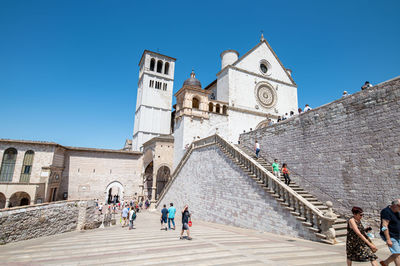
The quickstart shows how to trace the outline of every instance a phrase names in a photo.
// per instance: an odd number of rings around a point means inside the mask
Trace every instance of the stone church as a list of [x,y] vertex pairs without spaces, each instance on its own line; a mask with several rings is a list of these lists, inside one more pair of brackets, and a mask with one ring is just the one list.
[[221,53],[221,69],[216,75],[216,79],[204,87],[193,71],[179,90],[175,93],[176,105],[172,106],[172,101],[174,84],[175,58],[150,51],[145,50],[139,62],[139,75],[134,127],[132,140],[127,140],[123,149],[117,150],[71,147],[48,142],[0,139],[0,208],[70,199],[97,199],[106,203],[112,201],[116,195],[118,199],[150,199],[155,202],[184,154],[185,148],[194,141],[217,133],[231,142],[237,142],[241,133],[265,126],[270,120],[274,121],[281,115],[292,111],[297,112],[297,86],[291,76],[291,71],[285,67],[262,35],[259,43],[241,57],[236,50],[227,50]]

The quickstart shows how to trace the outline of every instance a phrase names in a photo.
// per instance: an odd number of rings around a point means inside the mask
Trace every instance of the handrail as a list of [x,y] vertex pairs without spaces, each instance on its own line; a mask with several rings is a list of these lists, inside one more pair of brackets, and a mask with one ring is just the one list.
[[236,147],[232,145],[221,137],[217,135],[218,139],[224,141],[226,145],[225,146],[229,145],[231,149],[233,149],[238,152],[248,160],[250,161],[258,167],[263,173],[267,174],[269,178],[270,178],[281,185],[286,190],[295,196],[300,200],[308,207],[311,209],[320,216],[322,217],[323,215],[322,211],[320,210],[310,203],[290,187],[283,182],[283,181],[279,179],[268,171],[266,171],[264,167],[263,167],[256,161],[250,156]]
[[[342,203],[337,201],[337,199],[333,196],[327,193],[320,188],[315,186],[312,187],[315,189],[316,189],[326,196],[330,198],[334,201],[338,203],[343,207],[347,208],[347,206]],[[296,170],[291,169],[290,172],[295,176],[297,176],[301,178],[301,180],[306,181],[309,185],[313,185],[312,181],[308,180],[308,178],[307,178],[295,171]],[[267,163],[272,164],[271,161],[273,161],[272,157],[268,156],[264,152],[264,156],[262,155],[259,156],[264,159]],[[251,150],[252,149],[243,144],[241,144],[239,145],[249,150]]]
[[336,243],[335,236],[335,231],[333,227],[336,217],[332,210],[332,202],[326,202],[328,209],[327,211],[323,212],[316,207],[303,197],[268,171],[259,163],[246,153],[230,143],[217,134],[216,136],[216,142],[230,154],[238,163],[243,165],[263,183],[282,203],[288,207],[300,217],[300,219],[307,223],[309,227],[316,229],[317,233],[321,232],[326,241],[333,244]]

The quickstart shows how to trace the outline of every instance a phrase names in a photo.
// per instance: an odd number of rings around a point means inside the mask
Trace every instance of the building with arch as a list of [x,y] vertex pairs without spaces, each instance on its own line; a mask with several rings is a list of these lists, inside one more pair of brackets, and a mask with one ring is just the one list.
[[258,44],[242,56],[236,50],[226,50],[221,53],[221,69],[216,75],[216,79],[203,88],[193,70],[189,77],[175,94],[176,100],[175,111],[172,105],[175,65],[175,58],[147,50],[144,51],[139,62],[139,75],[133,134],[132,139],[126,140],[124,149],[116,150],[70,147],[50,142],[7,140],[0,140],[0,207],[37,203],[67,199],[102,199],[106,202],[116,196],[121,199],[142,198],[155,202],[181,159],[187,147],[195,140],[217,133],[232,142],[236,142],[242,132],[265,126],[268,120],[276,120],[279,115],[297,110],[297,86],[291,76],[291,70],[285,68],[266,40],[262,35]]

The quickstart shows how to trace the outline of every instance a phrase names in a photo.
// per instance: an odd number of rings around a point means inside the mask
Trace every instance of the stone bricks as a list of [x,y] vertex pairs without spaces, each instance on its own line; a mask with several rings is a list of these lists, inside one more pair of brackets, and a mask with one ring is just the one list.
[[214,146],[205,147],[194,150],[174,181],[158,206],[160,209],[165,203],[168,207],[170,202],[173,202],[177,209],[178,213],[182,210],[185,204],[188,204],[194,218],[201,220],[263,231],[315,240],[315,236],[306,230],[301,223],[279,204],[270,194],[266,192],[254,181],[249,177],[236,165],[221,152],[218,147]]
[[370,218],[376,219],[381,209],[388,205],[392,199],[399,198],[400,178],[400,77],[325,105],[269,127],[261,129],[241,135],[241,143],[252,149],[257,138],[261,145],[261,155],[270,161],[276,158],[282,163],[286,162],[292,173],[292,178],[302,187],[309,191],[323,201],[329,200],[334,202],[334,208],[342,214],[350,214],[351,207],[356,205],[363,208]]
[[90,229],[96,228],[100,226],[101,222],[95,208],[95,201],[65,201],[61,202],[16,208],[5,210],[0,210],[0,244],[4,244],[10,242],[24,240],[48,235],[52,235],[75,230]]

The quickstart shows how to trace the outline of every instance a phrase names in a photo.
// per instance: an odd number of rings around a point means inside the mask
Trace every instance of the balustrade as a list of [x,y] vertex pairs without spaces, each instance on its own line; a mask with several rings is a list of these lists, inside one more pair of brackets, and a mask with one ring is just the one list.
[[231,155],[234,161],[246,168],[250,173],[255,175],[261,182],[262,180],[264,186],[268,188],[281,199],[283,204],[289,207],[314,228],[326,235],[328,241],[335,243],[335,233],[333,228],[333,224],[336,218],[331,209],[331,207],[329,208],[330,212],[324,213],[310,203],[295,191],[272,174],[264,169],[258,162],[242,151],[222,138],[218,135],[214,135],[209,137],[193,142],[188,149],[173,173],[172,177],[160,197],[161,200],[180,170],[192,150],[203,146],[215,143]]

